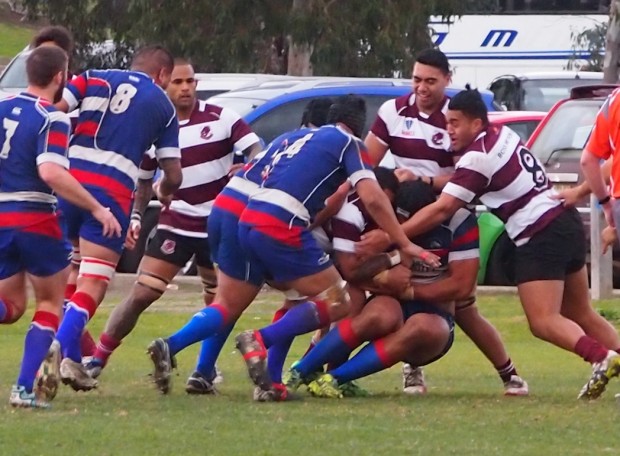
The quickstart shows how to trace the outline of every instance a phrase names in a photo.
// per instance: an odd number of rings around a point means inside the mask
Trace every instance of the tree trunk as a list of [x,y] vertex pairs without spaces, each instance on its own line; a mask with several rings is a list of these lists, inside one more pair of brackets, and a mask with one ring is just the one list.
[[[296,42],[290,34],[288,37],[288,61],[287,74],[295,76],[311,76],[313,73],[311,59],[314,48],[313,44],[308,42]],[[303,11],[308,12],[313,2],[309,0],[293,0],[292,9],[291,13],[294,15]]]
[[603,67],[604,77],[604,82],[617,84],[620,59],[620,0],[613,0],[611,3],[609,24],[606,36],[606,47]]

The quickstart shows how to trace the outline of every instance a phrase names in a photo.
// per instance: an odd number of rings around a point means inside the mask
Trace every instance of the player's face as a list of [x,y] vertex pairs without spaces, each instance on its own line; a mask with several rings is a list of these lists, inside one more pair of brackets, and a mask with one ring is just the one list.
[[413,68],[412,83],[414,92],[416,96],[416,103],[418,108],[426,112],[431,112],[439,108],[444,96],[446,88],[450,82],[450,74],[445,74],[438,68],[416,62]]
[[64,71],[60,73],[60,77],[58,77],[59,81],[59,86],[54,96],[54,100],[53,101],[54,103],[58,103],[62,99],[63,91],[66,85],[68,74],[67,69],[64,70]]
[[191,108],[194,106],[196,98],[196,83],[194,71],[192,65],[176,65],[173,70],[170,83],[168,86],[167,91],[169,97],[177,109],[186,109]]
[[480,132],[482,123],[480,119],[473,119],[464,115],[461,111],[453,110],[448,110],[446,115],[447,127],[447,131],[451,141],[452,149],[456,152],[461,152],[469,146]]

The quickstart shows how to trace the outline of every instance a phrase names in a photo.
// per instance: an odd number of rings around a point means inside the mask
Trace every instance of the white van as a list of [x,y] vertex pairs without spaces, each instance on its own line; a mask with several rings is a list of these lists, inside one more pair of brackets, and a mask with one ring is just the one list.
[[496,78],[502,75],[566,70],[571,58],[587,57],[590,53],[584,49],[574,49],[573,36],[600,24],[607,23],[610,19],[605,15],[468,15],[455,18],[451,24],[447,24],[439,18],[433,18],[430,23],[433,41],[448,57],[453,69],[453,82],[459,86],[468,83],[476,87],[485,88]]

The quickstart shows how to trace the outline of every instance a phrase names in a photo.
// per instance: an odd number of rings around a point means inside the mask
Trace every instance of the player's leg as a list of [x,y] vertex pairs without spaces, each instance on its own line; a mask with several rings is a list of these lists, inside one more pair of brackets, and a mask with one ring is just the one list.
[[296,388],[311,374],[333,359],[346,360],[352,352],[364,342],[378,339],[398,330],[403,325],[403,318],[400,303],[393,298],[385,296],[377,296],[370,300],[364,307],[360,314],[352,318],[346,318],[337,323],[317,345],[313,350],[309,353],[291,370],[295,373],[291,376],[295,381],[290,386]]
[[75,390],[89,390],[97,386],[97,382],[89,376],[86,369],[81,363],[80,338],[89,320],[92,319],[106,292],[110,281],[114,274],[116,265],[120,257],[120,249],[112,249],[80,237],[80,249],[82,253],[82,260],[79,273],[76,292],[69,303],[58,332],[57,338],[60,344],[64,358],[61,364],[61,373],[64,383],[68,384]]
[[520,377],[513,363],[506,350],[500,334],[494,326],[480,313],[475,300],[474,295],[470,299],[456,303],[455,322],[494,366],[504,385],[504,391],[505,395],[514,396],[526,396],[529,391],[527,383]]
[[[609,350],[603,360],[591,358],[593,365],[593,372],[591,378],[584,386],[579,396],[588,399],[594,399],[603,393],[610,379],[620,374],[620,357],[617,352],[620,348],[620,342],[615,328],[597,312],[593,308],[589,298],[586,266],[582,266],[578,271],[569,273],[566,278],[563,301],[561,311],[562,315],[578,324],[584,331],[587,336],[583,336],[577,343],[581,350],[587,351],[592,349],[591,341],[584,337],[592,338]],[[599,359],[603,354],[603,350],[600,351]]]
[[340,397],[341,391],[338,386],[372,374],[388,368],[400,361],[406,361],[413,365],[422,366],[432,362],[445,354],[452,344],[454,324],[451,316],[434,313],[418,312],[410,317],[398,331],[368,344],[352,358],[337,369],[329,372],[316,381],[309,385],[309,391],[313,394],[320,397]]
[[166,290],[168,285],[180,270],[192,256],[194,240],[165,230],[158,230],[148,246],[139,266],[137,279],[134,283],[127,297],[117,306],[113,310],[100,337],[94,358],[88,365],[89,372],[96,378],[105,366],[112,352],[121,344],[123,339],[134,329],[141,314],[155,301],[159,299]]
[[17,322],[22,316],[26,309],[27,300],[25,284],[25,275],[21,272],[17,272],[11,271],[9,276],[6,276],[7,268],[2,265],[0,273],[0,324],[11,324]]

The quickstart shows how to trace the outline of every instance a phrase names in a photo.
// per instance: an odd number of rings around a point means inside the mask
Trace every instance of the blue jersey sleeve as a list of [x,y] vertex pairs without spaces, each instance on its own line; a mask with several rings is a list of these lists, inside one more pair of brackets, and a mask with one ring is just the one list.
[[68,104],[70,112],[77,108],[77,107],[85,97],[88,84],[89,72],[87,71],[75,77],[69,82],[67,84],[63,92],[63,98]]
[[355,138],[351,137],[349,142],[345,147],[345,149],[342,155],[342,163],[352,185],[355,186],[359,180],[367,178],[376,179],[372,169],[372,165],[365,146],[361,141]]
[[70,121],[67,115],[59,111],[51,111],[48,115],[39,133],[37,144],[37,155],[36,162],[38,166],[44,163],[55,163],[62,166],[67,169],[69,168],[69,161],[67,157],[70,129]]
[[179,126],[177,117],[174,109],[171,104],[172,110],[171,115],[161,134],[154,143],[155,149],[155,155],[158,160],[169,158],[181,158],[181,153],[179,147]]

